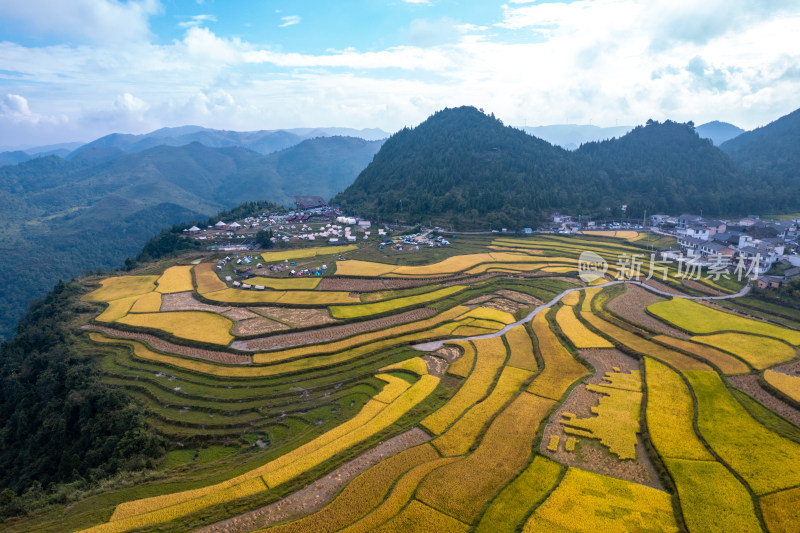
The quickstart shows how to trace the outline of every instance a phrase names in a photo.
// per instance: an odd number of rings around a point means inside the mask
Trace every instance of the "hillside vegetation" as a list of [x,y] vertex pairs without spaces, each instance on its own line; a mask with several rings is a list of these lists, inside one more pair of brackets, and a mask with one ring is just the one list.
[[[386,220],[434,222],[459,229],[519,228],[532,226],[548,213],[559,209],[576,216],[624,216],[621,207],[627,205],[626,215],[635,219],[647,213],[703,212],[707,216],[744,215],[748,213],[792,211],[800,207],[800,191],[775,171],[765,172],[755,164],[740,165],[695,132],[692,124],[648,121],[620,138],[585,144],[572,153],[527,135],[471,107],[441,110],[415,128],[400,131],[387,140],[370,165],[359,176],[353,184],[333,199],[351,211]],[[791,134],[764,159],[784,162],[783,153],[790,153]]]

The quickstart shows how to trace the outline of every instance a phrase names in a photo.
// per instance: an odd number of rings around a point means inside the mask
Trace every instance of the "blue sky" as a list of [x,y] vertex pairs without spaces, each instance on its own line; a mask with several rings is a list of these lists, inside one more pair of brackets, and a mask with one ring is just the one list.
[[571,1],[537,0],[475,1],[439,0],[258,0],[69,0],[0,0],[0,145],[42,144],[74,140],[86,141],[113,131],[136,133],[185,124],[241,130],[320,126],[377,127],[390,131],[418,123],[442,107],[470,104],[491,111],[511,125],[577,124],[634,125],[651,118],[701,122],[718,119],[752,129],[800,107],[800,49],[794,45],[800,32],[800,0],[583,0]]

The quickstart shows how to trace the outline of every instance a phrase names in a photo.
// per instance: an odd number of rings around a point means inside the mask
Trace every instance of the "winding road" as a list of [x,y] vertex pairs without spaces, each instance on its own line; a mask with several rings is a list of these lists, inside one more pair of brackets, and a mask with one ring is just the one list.
[[723,300],[741,297],[749,293],[751,286],[744,286],[738,293],[718,296],[690,296],[670,293],[650,286],[642,282],[630,280],[618,280],[598,285],[568,289],[554,297],[551,301],[537,307],[525,317],[493,333],[459,338],[446,339],[411,345],[411,347],[420,351],[429,352],[439,349],[446,343],[492,338],[502,336],[510,330],[519,325],[529,322],[539,313],[550,308],[563,298],[566,294],[591,288],[601,288],[614,285],[627,283],[639,286],[662,296],[682,298],[692,300]]

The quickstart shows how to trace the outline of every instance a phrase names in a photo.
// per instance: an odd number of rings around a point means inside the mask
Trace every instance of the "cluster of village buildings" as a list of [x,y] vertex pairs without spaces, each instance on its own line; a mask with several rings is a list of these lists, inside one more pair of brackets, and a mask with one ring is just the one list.
[[[798,219],[782,221],[763,221],[754,215],[737,221],[727,221],[708,219],[698,215],[684,214],[677,217],[672,217],[665,215],[654,215],[649,219],[653,229],[664,234],[675,235],[682,257],[711,261],[724,256],[732,264],[736,261],[743,260],[749,263],[756,274],[760,276],[758,283],[760,287],[777,287],[788,280],[800,275],[800,255],[798,255]],[[765,275],[777,264],[783,264],[782,275]]]

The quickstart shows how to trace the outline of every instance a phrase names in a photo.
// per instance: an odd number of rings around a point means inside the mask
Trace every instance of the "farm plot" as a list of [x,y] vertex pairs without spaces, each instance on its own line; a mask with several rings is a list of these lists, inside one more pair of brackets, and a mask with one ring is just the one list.
[[262,257],[266,263],[284,261],[290,259],[301,259],[319,256],[340,254],[357,249],[358,245],[343,245],[345,246],[330,247],[332,246],[306,248],[272,252],[266,252],[262,253]]
[[766,382],[773,387],[783,393],[794,401],[800,403],[800,377],[786,374],[782,372],[778,372],[771,370],[766,370],[763,375]]
[[[427,293],[366,304],[361,304],[346,306],[330,306],[331,315],[335,318],[344,319],[357,318],[387,313],[411,306],[432,302],[452,295],[465,289],[467,286],[459,285],[455,285]],[[318,293],[321,294],[334,294],[332,293]]]
[[[373,401],[366,404],[359,415],[316,439],[265,465],[223,482],[202,488],[120,504],[108,524],[98,525],[96,531],[130,529],[129,521],[136,527],[148,526],[171,520],[217,503],[219,497],[238,487],[253,484],[257,479],[261,484],[260,491],[282,484],[332,457],[338,453],[388,426],[430,394],[438,384],[439,380],[431,376],[424,376],[389,405]],[[122,529],[115,529],[113,523],[124,520]]]
[[218,291],[201,294],[205,299],[216,302],[247,304],[272,304],[277,303],[285,305],[305,305],[320,306],[337,304],[358,303],[358,298],[346,292],[320,291],[259,291],[232,289],[226,288]]
[[99,315],[95,319],[96,321],[109,323],[117,320],[127,315],[133,305],[141,296],[131,296],[129,297],[109,301],[106,309]]
[[436,435],[442,434],[458,417],[486,395],[506,357],[506,351],[501,339],[484,339],[474,341],[474,345],[477,352],[475,366],[468,378],[455,395],[442,407],[422,421],[422,425]]
[[710,308],[686,299],[674,298],[670,300],[653,304],[648,307],[649,311],[666,321],[671,323],[684,330],[697,334],[707,334],[728,331],[734,331],[771,337],[782,340],[796,346],[800,344],[800,331],[792,330],[778,326],[741,317]]
[[534,372],[538,369],[533,349],[531,338],[524,324],[513,328],[505,334],[510,350],[509,360],[506,365]]
[[386,499],[372,512],[354,524],[342,530],[342,533],[365,533],[372,530],[397,516],[412,499],[417,488],[422,480],[432,471],[455,460],[454,458],[439,458],[413,468],[399,479]]
[[665,347],[647,340],[602,319],[592,313],[582,312],[581,315],[583,319],[610,338],[623,345],[639,353],[648,355],[674,366],[680,370],[710,370],[709,366],[697,360]]
[[690,371],[685,373],[697,398],[698,406],[698,426],[703,437],[721,458],[743,477],[757,495],[800,485],[800,445],[784,438],[762,426],[736,401],[715,372]]
[[770,532],[781,533],[790,533],[796,530],[797,524],[800,523],[800,487],[799,487],[767,495],[760,498],[760,504],[765,522]]
[[704,344],[724,350],[737,356],[757,369],[762,369],[791,360],[795,357],[796,351],[793,347],[775,339],[761,336],[736,333],[722,333],[711,335],[697,336],[691,337],[692,341]]
[[[504,367],[495,387],[486,398],[471,408],[460,418],[442,435],[433,441],[433,445],[437,448],[442,455],[449,456],[466,454],[489,419],[497,413],[520,389],[522,385],[532,374],[531,372],[511,367]],[[498,338],[493,340],[502,341]]]
[[134,326],[161,330],[181,338],[201,342],[223,345],[228,345],[233,338],[230,332],[233,327],[233,321],[216,314],[198,311],[177,311],[165,313],[150,313],[130,314],[117,320],[117,322]]
[[360,519],[382,503],[396,481],[409,471],[421,465],[435,460],[439,457],[430,445],[424,444],[399,453],[377,464],[351,481],[334,500],[322,509],[298,520],[274,527],[268,530],[272,533],[303,533],[307,531],[334,532]]
[[83,296],[83,300],[95,302],[110,302],[114,300],[136,296],[151,292],[155,289],[155,282],[159,276],[119,276],[104,279],[100,282],[101,287]]
[[587,418],[579,418],[570,413],[561,413],[564,418],[561,422],[566,433],[591,438],[599,439],[602,444],[621,459],[635,459],[637,438],[640,429],[639,422],[639,414],[642,394],[639,371],[634,371],[629,374],[611,372],[606,374],[603,385],[587,384],[587,390],[601,394],[598,405],[590,410],[598,416]]
[[571,306],[564,305],[556,313],[556,321],[564,334],[573,344],[577,349],[598,348],[612,348],[613,346],[610,342],[591,331],[579,321]]
[[555,402],[523,392],[515,398],[492,422],[478,447],[471,454],[460,460],[434,471],[420,486],[417,492],[418,499],[466,523],[474,523],[481,510],[529,461],[538,426]]
[[191,276],[192,266],[175,266],[167,268],[156,282],[157,286],[156,291],[160,293],[173,293],[191,291],[194,289]]
[[724,374],[729,375],[744,374],[749,372],[750,368],[742,361],[736,358],[707,346],[702,345],[664,335],[653,336],[653,340],[680,350],[694,355],[718,367]]
[[724,533],[733,531],[745,533],[750,532],[755,533],[763,530],[757,518],[752,498],[746,489],[726,467],[715,461],[701,461],[681,459],[665,458],[664,462],[676,486],[684,519],[689,531],[706,531]]
[[194,266],[193,271],[197,288],[197,292],[202,295],[209,293],[217,292],[222,290],[227,289],[227,285],[221,280],[219,278],[214,270],[214,265],[211,263],[201,263]]
[[258,285],[277,290],[312,290],[316,289],[323,278],[317,277],[304,277],[282,278],[259,276],[254,276],[245,281],[252,286]]
[[577,361],[573,357],[560,342],[549,326],[544,311],[535,316],[532,322],[532,327],[538,343],[538,349],[544,362],[544,368],[527,390],[532,393],[547,398],[558,400],[576,380],[588,374],[587,369]]
[[151,292],[138,297],[129,312],[134,313],[154,313],[160,311],[162,302],[162,295],[158,292]]
[[536,456],[527,468],[501,491],[486,510],[476,528],[476,533],[514,533],[536,503],[543,499],[555,486],[564,470],[563,466],[542,456]]
[[641,485],[569,467],[564,477],[552,494],[537,508],[523,529],[525,533],[544,531],[648,531],[679,532],[674,516],[670,496],[665,492]]

